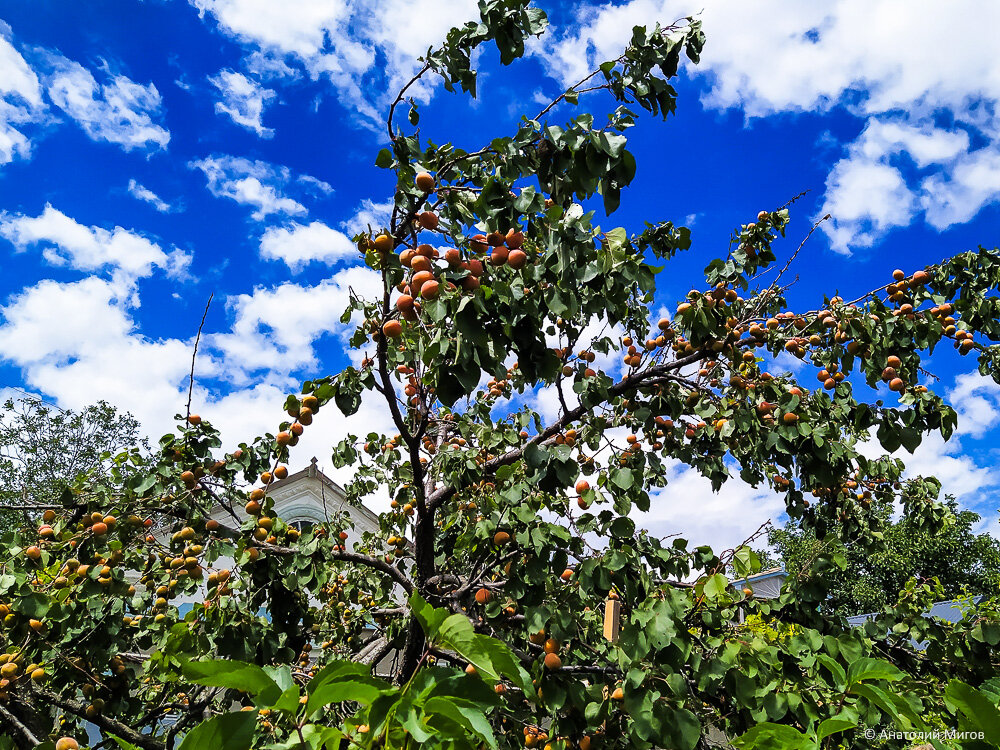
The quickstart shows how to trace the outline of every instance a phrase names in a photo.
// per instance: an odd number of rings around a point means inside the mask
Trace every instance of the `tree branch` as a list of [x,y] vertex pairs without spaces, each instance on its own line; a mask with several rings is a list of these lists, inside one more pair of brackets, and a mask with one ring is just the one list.
[[42,688],[32,687],[33,691],[50,703],[87,720],[103,730],[114,733],[123,739],[144,750],[165,750],[165,744],[149,735],[142,734],[129,726],[102,714],[87,717],[86,706],[79,702],[71,699],[62,698],[58,695]]
[[[540,444],[562,431],[565,427],[581,418],[594,408],[650,381],[700,360],[709,355],[707,351],[697,350],[691,354],[679,359],[663,363],[629,375],[608,389],[608,396],[600,402],[586,407],[581,405],[569,411],[521,447],[512,450],[484,464],[483,473],[490,473],[503,466],[512,464],[520,460],[528,446]],[[451,497],[460,488],[452,486],[442,486],[428,497],[428,509],[432,513]]]
[[30,729],[0,703],[0,716],[8,722],[33,746],[40,744],[40,740],[32,733]]

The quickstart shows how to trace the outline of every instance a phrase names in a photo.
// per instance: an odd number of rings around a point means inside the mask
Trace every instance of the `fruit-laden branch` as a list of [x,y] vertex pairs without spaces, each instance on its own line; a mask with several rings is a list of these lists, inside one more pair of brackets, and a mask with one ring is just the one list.
[[[556,435],[570,424],[580,419],[597,407],[633,389],[645,384],[649,381],[705,358],[712,353],[707,350],[697,350],[690,355],[654,366],[627,376],[609,388],[606,397],[588,406],[581,405],[569,411],[522,446],[514,449],[485,463],[483,467],[484,473],[492,472],[503,466],[512,464],[520,460],[528,446],[540,444]],[[428,509],[431,514],[458,491],[461,487],[446,485],[435,490],[427,499]]]
[[[326,553],[327,559],[352,563],[375,569],[389,576],[409,593],[413,591],[413,583],[398,569],[381,559],[348,550],[330,551]],[[285,556],[300,555],[301,551],[296,548],[282,546],[251,539],[251,544],[273,554]],[[243,538],[243,534],[240,530],[221,524],[216,528],[219,535],[235,539]],[[170,514],[182,518],[186,518],[182,513],[176,511]]]
[[165,750],[166,744],[147,735],[142,734],[125,724],[101,714],[87,715],[87,706],[77,701],[67,698],[62,698],[57,694],[33,685],[33,691],[46,701],[88,721],[105,731],[112,733],[144,750]]

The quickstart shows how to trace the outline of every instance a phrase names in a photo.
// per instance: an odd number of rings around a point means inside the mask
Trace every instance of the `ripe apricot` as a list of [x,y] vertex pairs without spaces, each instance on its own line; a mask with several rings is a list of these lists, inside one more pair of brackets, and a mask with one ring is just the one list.
[[433,299],[437,297],[440,291],[440,285],[438,281],[434,280],[429,280],[422,285],[420,289],[420,296],[425,299]]
[[590,483],[585,479],[581,479],[576,482],[575,489],[578,494],[582,494],[590,489]]
[[200,416],[196,414],[192,414],[187,417],[187,422],[193,426],[196,426],[200,424],[202,420]]
[[55,750],[79,750],[79,744],[73,737],[62,737],[55,743]]
[[37,546],[32,545],[25,549],[25,554],[29,559],[37,561],[41,556],[41,549]]
[[459,267],[462,263],[462,259],[461,252],[456,248],[448,248],[445,252],[445,260],[453,267]]
[[494,247],[490,255],[490,261],[491,265],[498,266],[504,265],[507,262],[509,253],[508,249],[502,245]]
[[553,638],[548,638],[544,643],[543,650],[544,648],[545,653],[556,653],[560,650],[561,645],[559,641]]
[[509,533],[504,531],[499,531],[494,535],[493,542],[496,546],[501,546],[509,543],[511,538]]
[[411,282],[411,288],[414,294],[419,294],[420,288],[423,284],[434,279],[433,273],[427,270],[423,271],[419,271],[413,275]]
[[425,211],[418,215],[417,220],[421,227],[427,230],[433,230],[438,227],[439,221],[438,215],[431,211]]
[[274,473],[275,478],[280,479],[285,479],[288,475],[288,468],[282,465],[275,468]]
[[102,536],[108,533],[108,525],[102,521],[92,524],[91,529],[92,533],[96,536]]
[[562,665],[562,661],[558,655],[554,653],[547,653],[544,658],[544,664],[547,669],[554,671],[560,669]]
[[470,275],[462,279],[462,288],[466,291],[474,291],[480,287],[480,282],[478,277]]
[[402,331],[401,323],[397,320],[389,320],[382,327],[383,334],[388,338],[397,338],[401,335]]
[[573,569],[568,568],[563,571],[560,577],[564,582],[568,582],[572,577],[574,573]]
[[519,229],[511,228],[506,234],[505,239],[507,246],[513,250],[522,247],[524,240],[524,235]]
[[410,268],[415,271],[430,271],[432,268],[432,264],[430,258],[422,255],[415,255],[410,262]]
[[433,176],[426,172],[421,172],[416,175],[415,182],[417,188],[424,192],[431,192],[435,186],[435,180]]
[[475,599],[478,604],[484,605],[489,602],[492,598],[492,594],[487,588],[481,588],[476,591],[475,595]]
[[286,431],[282,431],[277,434],[275,439],[278,444],[282,446],[287,445],[292,442],[292,434]]
[[528,258],[526,253],[519,249],[514,249],[509,252],[507,259],[507,262],[510,267],[516,270],[523,268],[527,263]]
[[487,244],[494,247],[502,245],[504,243],[505,239],[504,235],[498,232],[491,232],[486,235]]
[[892,278],[896,281],[902,281],[906,276],[905,272],[900,269],[897,269],[892,272]]
[[470,241],[470,249],[475,252],[480,253],[484,252],[489,248],[486,235],[480,234],[476,234]]
[[786,412],[782,417],[783,422],[786,424],[792,424],[798,421],[799,417],[796,413],[790,412]]
[[376,236],[372,243],[376,250],[383,253],[391,251],[394,243],[393,238],[387,234],[382,234]]

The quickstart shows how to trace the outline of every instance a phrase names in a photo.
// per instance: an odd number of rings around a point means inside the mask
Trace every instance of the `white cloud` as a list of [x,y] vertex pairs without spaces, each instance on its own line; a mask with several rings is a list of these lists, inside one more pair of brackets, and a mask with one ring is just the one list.
[[[294,3],[276,4],[267,0],[189,0],[201,13],[213,17],[222,31],[247,45],[253,50],[247,63],[250,70],[272,69],[282,76],[288,74],[275,63],[280,60],[287,68],[290,62],[305,69],[313,79],[327,78],[334,87],[341,102],[361,123],[376,129],[389,99],[420,65],[416,58],[442,41],[451,27],[479,17],[475,0],[453,0],[443,9],[439,0],[382,0],[376,8],[360,0],[300,0]],[[428,101],[433,91],[433,82],[415,85],[408,93],[420,101]]]
[[99,84],[93,74],[78,63],[57,54],[45,53],[46,65],[50,72],[45,76],[45,86],[49,99],[77,123],[92,140],[117,144],[127,151],[138,148],[165,148],[170,138],[169,131],[155,121],[161,117],[162,99],[154,84],[141,85],[122,75],[107,74],[108,82]]
[[[693,469],[675,461],[668,461],[666,472],[668,483],[666,487],[652,489],[649,512],[634,511],[631,516],[654,536],[678,535],[690,541],[693,546],[708,544],[717,552],[732,548],[744,541],[768,520],[777,523],[785,514],[784,500],[765,485],[755,489],[735,476],[725,483],[718,492],[713,492],[711,482]],[[758,540],[753,546],[759,547],[766,546],[766,541]]]
[[260,248],[262,257],[274,260],[282,260],[294,273],[300,270],[308,263],[317,261],[328,264],[334,264],[346,258],[356,257],[358,252],[356,246],[345,234],[318,221],[307,224],[293,224],[287,227],[269,227],[261,238]]
[[351,266],[314,286],[303,286],[288,282],[273,288],[257,288],[250,294],[234,295],[227,300],[227,306],[233,312],[234,320],[231,332],[208,337],[210,347],[219,351],[234,370],[251,373],[263,370],[285,377],[294,371],[315,366],[316,362],[313,343],[321,336],[345,332],[349,329],[340,323],[340,316],[347,308],[351,289],[364,298],[373,299],[382,293],[381,277],[364,266]]
[[[1000,59],[993,53],[995,32],[1000,25],[1000,4],[986,0],[956,0],[944,15],[931,0],[836,0],[825,3],[802,3],[791,0],[766,0],[756,3],[716,0],[700,14],[708,38],[701,64],[688,69],[707,83],[704,105],[719,109],[739,108],[749,118],[839,109],[855,117],[864,127],[829,175],[823,213],[830,211],[835,219],[822,225],[835,249],[842,252],[874,244],[893,229],[922,219],[938,230],[967,221],[1000,197]],[[556,39],[533,47],[552,73],[565,83],[573,83],[628,43],[633,25],[672,21],[692,11],[678,0],[632,0],[626,3],[578,7],[576,24]]]
[[827,192],[820,215],[831,214],[832,219],[822,225],[830,238],[831,246],[837,252],[849,254],[853,248],[870,247],[891,227],[907,226],[914,215],[916,202],[900,171],[887,164],[863,160],[845,159],[838,163],[827,178]]
[[369,231],[369,226],[375,230],[389,225],[393,203],[391,199],[381,203],[365,198],[355,211],[352,218],[342,223],[343,228],[352,236]]
[[959,416],[957,434],[980,438],[988,431],[1000,426],[1000,385],[975,371],[957,376],[955,387],[948,392],[947,400],[956,410]]
[[331,194],[334,190],[333,186],[326,182],[310,175],[301,175],[297,178],[297,182],[307,187],[312,192],[317,195],[324,196]]
[[141,184],[133,178],[129,180],[128,191],[132,196],[141,201],[151,204],[158,212],[165,213],[171,212],[173,208],[170,204],[158,196],[155,192]]
[[[143,334],[134,314],[141,304],[135,283],[92,276],[76,282],[43,281],[16,294],[0,310],[0,346],[5,362],[21,369],[25,386],[56,401],[62,407],[79,408],[103,398],[138,417],[146,433],[154,439],[174,429],[173,415],[184,411],[193,339],[153,339]],[[236,317],[229,332],[203,334],[196,370],[193,409],[221,429],[227,450],[266,431],[273,431],[284,416],[281,407],[285,394],[298,390],[297,368],[314,366],[313,342],[322,335],[344,336],[354,327],[338,323],[351,287],[364,294],[375,294],[381,287],[376,273],[361,267],[351,267],[312,287],[287,284],[230,299]],[[391,431],[388,409],[376,399],[367,399],[357,415],[345,419],[332,406],[307,430],[293,460],[293,467],[305,466],[312,454],[327,460],[332,446],[350,431],[363,435],[372,430]],[[348,468],[333,475],[346,481]]]
[[276,97],[275,92],[248,78],[243,74],[229,70],[223,70],[207,79],[215,86],[221,96],[221,100],[215,103],[215,112],[229,116],[237,125],[253,131],[263,138],[272,138],[275,130],[263,126],[262,121],[264,110],[270,101]]
[[40,245],[46,261],[54,265],[67,266],[75,270],[88,272],[109,269],[121,273],[125,279],[149,276],[154,266],[179,275],[187,266],[191,259],[178,249],[167,254],[159,245],[140,234],[117,226],[111,231],[98,226],[86,226],[47,204],[41,215],[34,217],[19,214],[0,214],[0,234],[22,252],[31,246]]
[[17,158],[27,158],[30,154],[30,141],[23,131],[23,125],[38,121],[44,117],[45,106],[42,97],[42,91],[37,75],[3,33],[4,29],[0,26],[0,164],[6,164]]
[[262,80],[287,79],[294,79],[299,77],[299,73],[285,62],[281,55],[270,51],[266,52],[258,50],[246,56],[243,62],[247,70]]
[[226,155],[215,155],[204,159],[190,162],[188,166],[201,171],[205,174],[209,191],[217,197],[226,197],[241,204],[255,207],[253,218],[260,221],[270,214],[303,215],[307,212],[302,204],[283,193],[291,178],[290,170],[261,161],[252,161],[245,158]]

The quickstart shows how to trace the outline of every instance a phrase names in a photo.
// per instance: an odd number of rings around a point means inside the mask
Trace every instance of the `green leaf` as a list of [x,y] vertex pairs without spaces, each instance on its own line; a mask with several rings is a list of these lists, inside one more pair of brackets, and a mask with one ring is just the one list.
[[311,713],[326,704],[352,701],[367,705],[372,703],[381,696],[392,692],[396,689],[385,681],[370,675],[347,674],[324,681],[310,693],[307,703],[307,712]]
[[832,658],[826,654],[821,653],[816,656],[818,662],[827,668],[827,669],[837,681],[836,686],[842,688],[847,686],[847,674],[841,665]]
[[108,735],[111,739],[115,741],[118,746],[123,750],[139,750],[136,746],[120,738],[113,734],[108,733]]
[[375,165],[380,168],[389,168],[393,162],[393,153],[387,148],[383,148],[379,152],[376,158]]
[[703,590],[705,596],[709,599],[714,599],[725,592],[729,586],[729,582],[726,576],[717,573],[709,577],[705,582]]
[[412,611],[425,633],[428,639],[434,640],[441,626],[450,614],[445,608],[434,608],[414,590],[409,599],[409,603]]
[[276,700],[282,691],[278,685],[261,667],[234,660],[213,660],[209,661],[187,661],[181,664],[182,674],[195,683],[212,687],[224,687],[259,696],[264,700]]
[[908,729],[911,725],[921,727],[922,722],[909,705],[903,698],[896,694],[887,692],[878,686],[864,683],[859,683],[852,686],[848,692],[865,698],[889,716],[900,728]]
[[452,697],[448,698],[438,696],[428,699],[424,705],[424,714],[441,714],[487,742],[493,748],[497,747],[496,739],[485,715],[475,703]]
[[256,711],[239,711],[215,716],[199,724],[186,734],[177,750],[250,750],[257,717]]
[[820,723],[817,729],[817,737],[821,740],[831,735],[849,730],[856,727],[858,723],[857,719],[848,717],[843,712],[835,716],[827,719]]
[[455,614],[448,617],[438,630],[435,642],[440,647],[453,650],[476,668],[480,675],[493,682],[498,681],[502,675],[512,681],[529,696],[534,694],[529,675],[520,665],[507,645],[493,638],[475,633],[471,623],[465,615]]
[[755,726],[745,733],[732,741],[732,745],[743,750],[815,750],[817,746],[813,739],[789,726],[765,722]]
[[903,673],[897,668],[888,662],[868,657],[863,657],[854,661],[849,665],[847,675],[848,683],[852,685],[865,680],[878,680],[897,681],[903,677]]
[[951,680],[948,684],[945,693],[946,704],[964,714],[974,726],[983,732],[987,741],[995,746],[1000,746],[1000,711],[986,695],[965,683],[958,680]]

